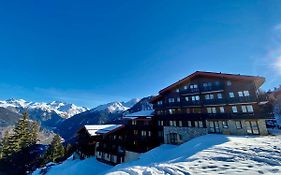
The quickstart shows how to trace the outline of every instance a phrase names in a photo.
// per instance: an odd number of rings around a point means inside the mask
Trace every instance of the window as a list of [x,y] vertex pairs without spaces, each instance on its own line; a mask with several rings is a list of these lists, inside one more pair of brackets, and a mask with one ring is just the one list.
[[181,90],[177,89],[176,88],[176,92],[179,92]]
[[214,99],[214,95],[212,94],[206,94],[205,97],[206,100],[210,100]]
[[160,121],[160,125],[163,126],[164,125],[164,121]]
[[243,91],[245,97],[246,96],[250,96],[249,91]]
[[228,128],[228,122],[226,121],[222,121],[223,128]]
[[203,122],[201,121],[198,122],[200,128],[203,128]]
[[184,87],[185,91],[188,87],[186,84]]
[[229,80],[226,82],[227,86],[231,86],[232,84],[233,83]]
[[138,130],[133,130],[134,135],[137,135],[138,134]]
[[201,113],[201,108],[193,108],[193,113],[198,113],[196,114]]
[[238,111],[236,106],[232,106],[232,111],[233,113],[237,113]]
[[239,97],[243,97],[244,96],[242,91],[239,91],[238,94]]
[[245,112],[246,114],[247,110],[246,106],[241,106],[241,109],[244,114]]
[[178,123],[179,125],[177,126],[182,127],[182,121],[179,121]]
[[246,112],[250,113],[254,112],[253,107],[252,105],[249,105],[245,106],[241,106],[242,112],[244,113],[248,113]]
[[188,127],[191,127],[192,125],[191,121],[188,121]]
[[254,112],[253,107],[252,105],[247,105],[247,111],[250,113]]
[[137,121],[136,120],[132,120],[132,125],[136,125],[137,123]]
[[148,131],[148,136],[151,137],[151,131]]
[[197,89],[198,87],[198,85],[196,84],[192,84],[191,86],[190,84],[190,89]]
[[170,103],[174,103],[175,101],[175,99],[173,98],[169,98],[168,101]]
[[225,112],[224,107],[219,107],[220,111],[220,113],[224,113]]
[[158,136],[161,137],[163,136],[163,132],[162,131],[158,131]]
[[216,81],[214,82],[215,86],[219,86],[220,84],[220,82],[218,81]]
[[187,107],[186,112],[188,114],[191,112],[189,107],[188,109]]
[[141,131],[141,135],[143,136],[146,136],[146,131]]
[[230,98],[234,98],[234,93],[233,92],[229,92],[229,96]]
[[198,121],[195,121],[194,123],[196,128],[197,127],[199,126]]
[[242,128],[242,124],[241,121],[235,121],[235,124],[237,129],[241,129]]
[[200,99],[201,98],[197,95],[198,96],[192,96],[192,101],[199,101]]
[[162,101],[158,101],[157,103],[158,105],[162,105],[164,103]]
[[177,126],[176,123],[176,121],[169,121],[170,126]]
[[177,102],[180,102],[180,97],[177,97]]
[[217,96],[218,99],[222,99],[222,94],[220,93],[218,93]]
[[169,114],[175,114],[175,109],[170,109],[168,110]]
[[217,111],[216,112],[216,107],[208,107],[207,110],[208,113],[216,113]]
[[185,100],[188,101],[189,101],[189,97],[185,97]]

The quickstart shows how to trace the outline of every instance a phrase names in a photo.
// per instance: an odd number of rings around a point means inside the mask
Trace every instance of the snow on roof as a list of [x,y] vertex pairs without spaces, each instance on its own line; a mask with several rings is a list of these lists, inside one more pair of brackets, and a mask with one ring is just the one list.
[[127,118],[136,119],[138,117],[152,117],[154,112],[154,110],[141,110],[143,111],[139,111],[134,113],[127,114],[123,117],[125,118]]
[[123,126],[124,125],[117,124],[119,125],[115,124],[109,124],[105,125],[86,125],[84,126],[88,132],[91,136],[95,136],[101,134],[106,134],[110,132]]

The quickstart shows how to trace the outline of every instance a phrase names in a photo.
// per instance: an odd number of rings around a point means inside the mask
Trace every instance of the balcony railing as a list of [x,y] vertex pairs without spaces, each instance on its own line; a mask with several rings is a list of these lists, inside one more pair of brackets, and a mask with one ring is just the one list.
[[215,119],[267,119],[272,117],[273,116],[269,113],[263,112],[259,112],[255,113],[200,113],[194,113],[176,114],[172,114],[160,115],[159,117],[162,119],[172,119],[170,118],[177,120],[196,120]]

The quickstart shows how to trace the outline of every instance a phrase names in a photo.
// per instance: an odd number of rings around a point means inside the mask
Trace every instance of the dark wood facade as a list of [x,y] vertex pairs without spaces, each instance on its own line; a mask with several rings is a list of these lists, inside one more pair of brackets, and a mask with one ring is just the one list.
[[125,119],[127,120],[126,131],[126,138],[125,147],[127,151],[130,151],[138,153],[143,153],[148,151],[160,145],[159,144],[157,140],[157,129],[155,123],[155,119],[154,121],[152,117],[148,117],[143,116],[139,117],[136,117],[132,119]]
[[97,138],[96,151],[96,155],[95,153],[97,160],[98,160],[105,163],[113,165],[119,164],[124,162],[125,152],[125,146],[124,148],[125,142],[125,126],[123,126],[113,131],[106,134],[101,135]]
[[258,90],[265,80],[263,77],[238,75],[207,72],[196,72],[183,79],[160,91],[158,96],[154,97],[151,101],[155,110],[156,114],[158,129],[158,137],[163,139],[163,126],[190,127],[209,127],[209,124],[213,125],[212,121],[235,120],[265,119],[269,117],[268,113],[263,109],[267,101],[266,97],[260,95]]

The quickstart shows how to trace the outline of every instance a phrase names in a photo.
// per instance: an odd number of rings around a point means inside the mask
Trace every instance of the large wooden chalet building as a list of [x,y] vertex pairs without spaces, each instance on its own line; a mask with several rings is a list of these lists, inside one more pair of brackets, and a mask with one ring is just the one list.
[[259,88],[264,82],[265,78],[257,76],[253,76],[197,71],[183,79],[161,90],[158,95],[152,98],[150,102],[153,104],[153,110],[147,110],[123,115],[123,125],[87,125],[78,131],[78,153],[81,155],[91,156],[95,155],[98,160],[112,165],[137,159],[141,154],[154,148],[162,143],[175,144],[180,144],[198,136],[210,133],[230,134],[239,135],[264,135],[268,134],[265,122],[270,116],[271,110],[267,111],[268,99],[260,93]]
[[235,134],[240,135],[264,135],[268,134],[265,121],[269,116],[265,109],[265,105],[267,105],[267,99],[259,94],[259,87],[264,83],[265,78],[257,76],[253,76],[197,71],[183,79],[161,90],[158,95],[154,97],[151,101],[155,110],[155,117],[157,121],[158,129],[158,137],[160,142],[177,144],[182,143],[194,137],[209,133]]

